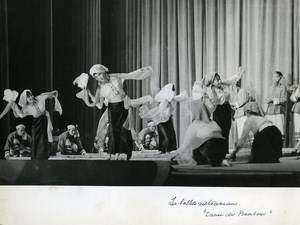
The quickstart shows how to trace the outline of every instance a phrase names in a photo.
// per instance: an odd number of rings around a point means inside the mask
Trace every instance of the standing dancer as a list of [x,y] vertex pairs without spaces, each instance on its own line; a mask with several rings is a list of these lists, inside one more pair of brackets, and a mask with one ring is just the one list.
[[284,138],[285,130],[285,105],[287,98],[287,88],[286,81],[283,76],[281,72],[277,71],[275,71],[272,78],[273,82],[273,84],[271,87],[268,99],[267,100],[268,106],[266,112],[266,118],[273,122],[274,125],[277,126]]
[[[83,99],[87,106],[102,108],[104,103],[107,107],[107,110],[105,111],[100,119],[97,132],[109,122],[109,141],[108,146],[109,160],[111,156],[117,154],[117,158],[122,157],[121,154],[126,154],[129,161],[132,153],[133,143],[132,137],[133,133],[132,120],[132,111],[131,107],[135,107],[140,104],[153,100],[151,96],[145,96],[139,99],[131,100],[126,94],[123,88],[123,82],[128,79],[141,80],[146,78],[152,75],[152,68],[148,66],[132,72],[130,73],[119,73],[109,74],[107,68],[100,64],[95,64],[90,70],[90,74],[98,83],[98,87],[95,96],[91,94],[89,90],[85,89],[84,88],[82,96],[76,96]],[[89,98],[89,96],[92,100],[92,103]],[[129,130],[132,130],[131,135]]]
[[[243,130],[244,124],[247,118],[244,112],[243,108],[248,102],[253,100],[254,99],[250,97],[249,92],[248,92],[242,88],[241,87],[241,81],[242,80],[238,81],[236,85],[232,85],[231,90],[231,96],[232,94],[230,105],[231,103],[231,106],[234,111],[232,126],[232,130],[231,131],[233,135],[233,143],[237,143],[238,140],[241,136]],[[249,137],[249,141],[251,141],[250,135]]]
[[294,119],[294,132],[295,140],[298,141],[292,152],[293,155],[296,155],[300,153],[300,84],[296,85],[293,85],[288,89],[293,92],[292,93],[290,97],[290,100],[294,103],[291,112],[293,113]]
[[224,80],[221,79],[220,75],[215,72],[207,73],[202,80],[202,84],[207,87],[209,87],[207,91],[208,91],[208,95],[212,103],[215,107],[213,114],[213,119],[221,128],[222,132],[222,136],[226,139],[227,143],[227,153],[229,152],[228,147],[229,149],[229,134],[231,126],[231,107],[229,102],[231,97],[230,94],[229,86],[235,84],[239,81],[241,77],[244,73],[244,69],[240,66],[237,73],[228,79]]
[[13,100],[12,104],[13,114],[17,117],[23,118],[27,116],[33,116],[32,133],[32,144],[31,159],[48,159],[50,155],[50,143],[53,142],[52,131],[53,129],[50,116],[48,112],[45,107],[45,100],[53,98],[55,99],[55,110],[62,114],[62,109],[60,104],[57,98],[59,92],[55,91],[40,94],[35,98],[30,90],[27,89],[22,92],[18,103],[21,107],[21,110]]

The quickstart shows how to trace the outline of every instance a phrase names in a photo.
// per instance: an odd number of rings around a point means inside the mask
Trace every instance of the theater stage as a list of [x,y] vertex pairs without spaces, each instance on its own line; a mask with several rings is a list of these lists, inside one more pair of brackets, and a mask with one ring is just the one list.
[[247,158],[249,155],[249,150],[241,151],[238,155],[237,161],[233,162],[231,167],[212,167],[208,165],[202,165],[191,167],[184,167],[171,163],[169,159],[164,155],[157,152],[151,153],[134,152],[130,161],[125,161],[105,160],[108,155],[95,153],[84,156],[56,156],[52,157],[48,160],[40,160],[38,161],[26,159],[14,158],[14,160],[0,160],[0,185],[57,185],[122,186],[216,186],[239,187],[300,187],[300,157],[295,156],[291,157],[290,153],[292,149],[283,149],[283,156],[278,164],[247,164]]

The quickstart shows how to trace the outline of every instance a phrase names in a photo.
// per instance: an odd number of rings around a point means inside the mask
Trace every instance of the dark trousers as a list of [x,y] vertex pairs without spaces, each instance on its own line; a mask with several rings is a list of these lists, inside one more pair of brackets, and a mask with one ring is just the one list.
[[159,150],[163,152],[164,153],[172,151],[177,149],[176,136],[174,127],[173,122],[172,115],[167,122],[162,123],[158,124],[157,129],[158,127],[159,141]]
[[47,127],[48,121],[46,116],[44,115],[39,116],[41,117],[35,118],[34,118],[32,126],[32,146],[31,159],[48,159],[50,156],[50,144],[48,141]]
[[229,153],[229,135],[231,127],[231,107],[229,103],[227,102],[226,102],[222,105],[218,105],[216,109],[213,114],[213,119],[220,127],[222,131],[222,135],[225,139],[227,143],[226,153]]
[[251,153],[251,157],[249,161],[249,163],[278,163],[279,159],[282,155],[282,148],[283,146],[282,135],[278,128],[275,126],[270,126],[265,128],[261,131],[256,134],[252,145]]
[[225,139],[217,138],[213,138],[205,142],[199,147],[193,151],[194,160],[200,165],[203,164],[210,164],[213,166],[220,166],[223,159],[225,158],[226,154],[227,147],[227,143]]
[[128,115],[128,111],[124,107],[124,102],[119,102],[117,103],[109,103],[108,105],[108,109],[109,131],[109,136],[108,151],[110,154],[123,153],[127,154],[127,159],[129,159],[130,158],[132,154],[133,142],[130,131],[124,128],[123,125],[126,120]]

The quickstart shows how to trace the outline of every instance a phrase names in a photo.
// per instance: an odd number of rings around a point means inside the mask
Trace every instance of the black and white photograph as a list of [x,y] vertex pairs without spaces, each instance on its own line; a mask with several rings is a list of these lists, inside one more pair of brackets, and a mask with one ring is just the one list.
[[169,224],[298,224],[300,219],[296,211],[300,198],[300,0],[0,0],[0,206],[0,225],[37,224],[128,224]]

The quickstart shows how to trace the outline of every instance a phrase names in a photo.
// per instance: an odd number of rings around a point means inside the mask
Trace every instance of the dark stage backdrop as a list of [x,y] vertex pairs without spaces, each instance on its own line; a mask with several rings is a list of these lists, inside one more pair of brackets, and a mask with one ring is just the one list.
[[[73,1],[63,0],[1,0],[0,26],[1,74],[1,94],[7,88],[17,90],[20,94],[25,89],[30,89],[34,95],[53,90],[58,90],[59,96],[63,109],[63,115],[59,117],[58,113],[52,111],[52,101],[47,102],[47,109],[51,111],[54,131],[63,131],[68,124],[78,124],[83,142],[87,149],[91,148],[101,112],[100,110],[86,107],[81,100],[77,99],[75,95],[80,89],[72,85],[72,81],[83,72],[87,72],[92,65],[100,61],[101,51],[101,0],[77,0]],[[4,146],[7,135],[15,129],[15,125],[22,123],[26,125],[27,130],[30,134],[32,118],[28,117],[21,119],[16,119],[10,111],[1,121],[1,130],[0,149]],[[94,91],[97,84],[91,81],[88,87]],[[6,101],[1,101],[1,111],[6,106]]]
[[[8,71],[9,73],[8,62],[8,37],[7,28],[8,30],[7,21],[7,0],[0,0],[0,89],[1,91],[5,89],[9,86]],[[0,120],[0,149],[3,146],[7,135],[9,131],[9,119],[10,115],[8,114],[5,118]],[[7,102],[1,101],[0,106],[3,110]],[[0,150],[0,159],[4,157],[4,154],[2,150]]]
[[[51,42],[51,21],[50,10],[51,8],[50,1],[46,1],[30,0],[32,1],[1,0],[0,14],[1,20],[1,40],[0,44],[1,48],[1,94],[7,88],[16,90],[20,93],[26,88],[31,89],[34,94],[51,90],[52,88],[52,74],[51,51],[52,47]],[[15,125],[23,123],[27,126],[30,133],[31,118],[17,119],[11,113],[5,116],[1,121],[1,149],[3,148],[6,137],[11,131],[15,130]],[[7,102],[1,101],[1,108],[2,110]]]
[[[7,87],[13,90],[17,90],[20,94],[25,89],[30,89],[35,96],[43,92],[50,91],[52,90],[52,45],[51,41],[52,37],[51,26],[51,0],[41,1],[37,0],[25,1],[9,0],[7,5],[8,19],[8,40],[9,62],[9,86]],[[30,132],[32,118],[28,117],[23,119],[18,119],[11,115],[10,120],[10,129],[11,131],[15,130],[15,124],[24,123],[27,127],[28,132]]]
[[[56,117],[55,127],[61,129],[65,129],[66,125],[71,124],[75,124],[79,126],[79,130],[81,135],[84,147],[88,150],[92,149],[93,142],[98,124],[102,111],[97,108],[88,108],[83,101],[75,97],[76,93],[82,90],[72,84],[73,80],[82,73],[88,73],[91,65],[101,62],[101,1],[97,0],[78,0],[74,1],[66,0],[57,0],[53,2],[53,88],[59,90],[59,100],[61,101],[63,109],[63,115]],[[90,77],[88,88],[94,92],[98,84]]]

